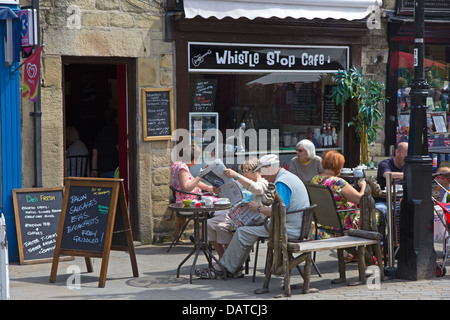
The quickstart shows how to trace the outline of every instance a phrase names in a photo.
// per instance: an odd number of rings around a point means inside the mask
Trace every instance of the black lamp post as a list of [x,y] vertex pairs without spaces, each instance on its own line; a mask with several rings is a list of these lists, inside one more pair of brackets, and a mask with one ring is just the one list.
[[401,204],[400,221],[400,246],[397,257],[398,261],[397,277],[412,280],[428,279],[435,277],[436,267],[436,253],[434,249],[433,230],[433,203],[431,198],[432,178],[432,161],[428,153],[428,145],[426,113],[426,98],[428,94],[428,85],[424,75],[424,0],[415,0],[415,18],[414,79],[411,86],[412,105],[411,112],[408,154],[405,159],[404,174],[404,197]]

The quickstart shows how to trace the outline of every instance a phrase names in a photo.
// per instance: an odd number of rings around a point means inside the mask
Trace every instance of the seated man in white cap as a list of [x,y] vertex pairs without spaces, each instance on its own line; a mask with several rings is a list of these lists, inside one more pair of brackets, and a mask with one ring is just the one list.
[[[300,237],[300,232],[302,221],[303,213],[297,211],[306,207],[310,206],[308,194],[303,182],[295,175],[280,167],[278,157],[273,154],[262,156],[258,161],[258,165],[254,171],[260,170],[262,176],[267,180],[274,183],[281,198],[286,207],[287,214],[286,219],[287,232],[290,239],[296,239]],[[228,247],[220,260],[221,264],[225,268],[227,272],[234,276],[242,276],[242,267],[250,252],[253,245],[259,237],[268,237],[269,233],[262,224],[261,226],[251,226],[238,228]],[[196,270],[196,275],[202,278],[215,278],[223,276],[224,272],[217,264],[214,268],[200,268]],[[260,206],[257,210],[267,216],[271,214],[271,207]]]

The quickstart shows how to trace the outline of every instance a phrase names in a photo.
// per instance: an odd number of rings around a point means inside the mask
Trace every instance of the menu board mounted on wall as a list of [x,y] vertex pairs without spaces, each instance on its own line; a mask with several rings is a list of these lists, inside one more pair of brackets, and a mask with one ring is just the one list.
[[332,126],[335,127],[340,128],[341,124],[341,115],[342,111],[340,105],[336,105],[331,96],[331,90],[333,86],[331,85],[325,85],[324,90],[323,123],[330,123],[331,121]]
[[142,91],[143,119],[143,127],[144,141],[159,140],[171,140],[171,135],[174,129],[173,104],[173,96],[171,88],[144,88]]
[[129,252],[134,277],[138,277],[138,272],[127,206],[123,184],[123,179],[89,178],[80,178],[68,177],[66,181],[66,187],[59,226],[51,273],[50,282],[55,282],[60,255],[85,256],[88,272],[92,272],[92,264],[89,257],[102,258],[102,263],[99,282],[99,287],[105,287],[106,275],[110,250],[117,250]]
[[12,191],[15,217],[19,251],[19,263],[24,264],[50,262],[53,257],[56,241],[63,200],[63,193],[64,187],[57,187],[53,188],[37,188],[13,189]]
[[217,79],[200,79],[196,81],[194,98],[193,107],[193,112],[214,112],[214,107],[216,95],[217,85]]

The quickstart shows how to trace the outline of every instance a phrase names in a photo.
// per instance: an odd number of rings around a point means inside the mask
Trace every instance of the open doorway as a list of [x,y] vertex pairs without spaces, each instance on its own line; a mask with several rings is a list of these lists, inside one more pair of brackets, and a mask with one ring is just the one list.
[[[138,236],[135,192],[136,181],[135,174],[135,126],[129,124],[129,119],[135,119],[135,99],[133,94],[128,94],[129,90],[134,90],[135,86],[134,66],[135,62],[131,59],[110,58],[64,57],[63,62],[64,111],[65,139],[65,151],[73,143],[73,139],[69,139],[74,131],[78,133],[79,141],[78,145],[83,144],[85,152],[78,153],[87,153],[87,170],[73,171],[73,165],[66,160],[65,176],[75,175],[79,176],[118,177],[124,180],[125,192],[127,198],[134,237]],[[76,160],[79,164],[83,165],[82,160]]]

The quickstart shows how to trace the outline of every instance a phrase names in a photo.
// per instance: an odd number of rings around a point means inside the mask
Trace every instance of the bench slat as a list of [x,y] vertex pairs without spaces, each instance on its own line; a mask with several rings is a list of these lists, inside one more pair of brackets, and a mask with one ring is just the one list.
[[288,243],[288,249],[293,252],[297,253],[301,253],[337,249],[349,248],[353,247],[371,245],[378,244],[380,241],[362,238],[351,236],[343,236],[341,237],[331,238],[318,240],[308,241],[303,242],[299,243]]

